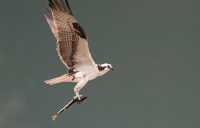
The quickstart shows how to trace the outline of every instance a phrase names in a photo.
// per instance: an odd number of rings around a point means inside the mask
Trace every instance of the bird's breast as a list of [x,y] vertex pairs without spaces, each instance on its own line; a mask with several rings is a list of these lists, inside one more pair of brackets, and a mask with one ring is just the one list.
[[96,78],[98,75],[96,72],[92,72],[84,75],[86,76],[88,80],[92,80]]

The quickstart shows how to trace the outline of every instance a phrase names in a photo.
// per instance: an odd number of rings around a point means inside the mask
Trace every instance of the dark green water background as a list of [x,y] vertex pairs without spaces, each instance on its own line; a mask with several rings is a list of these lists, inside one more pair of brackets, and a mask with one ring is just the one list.
[[64,67],[60,62],[56,54],[55,45],[55,40],[48,27],[43,15],[47,7],[47,0],[1,0],[0,7],[0,127],[3,128],[196,128],[200,127],[200,92],[200,61],[199,57],[200,53],[200,0],[71,0],[69,1],[77,18],[87,33],[89,38],[91,52],[97,63],[102,63],[107,62],[113,64],[115,71],[111,72],[104,76],[88,83],[88,85],[81,93],[89,97],[86,103],[82,105],[77,105],[65,112],[57,121],[53,122],[50,117],[52,113],[59,109],[63,104],[73,96],[73,84],[61,84],[56,87],[47,88],[43,82],[45,80],[65,73]]

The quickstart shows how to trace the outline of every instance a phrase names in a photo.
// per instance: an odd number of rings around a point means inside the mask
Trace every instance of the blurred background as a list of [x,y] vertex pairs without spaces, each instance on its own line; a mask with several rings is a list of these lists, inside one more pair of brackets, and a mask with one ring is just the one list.
[[106,62],[110,63],[114,66],[115,70],[93,81],[89,82],[87,87],[83,89],[81,93],[89,98],[83,105],[75,105],[70,109],[66,111],[55,121],[51,121],[51,115],[64,105],[73,95],[73,84],[63,84],[53,87],[47,87],[42,81],[65,73],[65,68],[58,59],[55,48],[55,40],[43,16],[47,8],[47,0],[20,0],[16,1],[6,0],[1,0],[0,9],[0,118],[0,128],[68,128],[72,127],[77,128],[125,128],[196,128],[200,127],[199,121],[200,119],[200,77],[200,61],[199,57],[200,53],[200,8],[199,10],[200,1],[196,0],[98,0],[69,0],[72,9],[77,18],[87,33],[89,38],[91,52],[97,63],[102,63]]

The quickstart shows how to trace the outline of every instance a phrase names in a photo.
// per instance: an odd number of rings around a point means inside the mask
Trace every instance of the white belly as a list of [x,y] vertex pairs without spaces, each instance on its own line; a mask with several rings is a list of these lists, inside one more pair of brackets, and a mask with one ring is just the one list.
[[75,75],[75,80],[73,80],[77,82],[83,79],[87,80],[88,81],[95,79],[97,76],[98,78],[98,73],[94,72],[77,72]]
[[98,75],[98,69],[96,68],[93,67],[95,66],[81,66],[81,68],[80,66],[78,70],[77,68],[78,71],[82,73],[84,78],[88,80],[92,80],[96,78]]
[[99,75],[95,72],[91,72],[93,73],[86,74],[86,76],[88,80],[93,80],[94,79]]

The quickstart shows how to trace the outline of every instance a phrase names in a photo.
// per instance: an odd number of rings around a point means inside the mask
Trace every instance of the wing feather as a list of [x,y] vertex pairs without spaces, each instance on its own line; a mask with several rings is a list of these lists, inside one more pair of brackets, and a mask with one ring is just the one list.
[[94,67],[95,63],[90,53],[88,45],[87,37],[83,29],[77,21],[72,14],[72,12],[68,2],[65,0],[65,3],[63,3],[63,0],[49,0],[49,4],[50,10],[48,14],[46,16],[47,21],[52,31],[52,32],[57,40],[57,51],[60,59],[65,66],[69,69],[81,69],[81,67],[87,66]]

